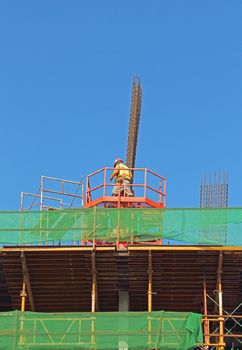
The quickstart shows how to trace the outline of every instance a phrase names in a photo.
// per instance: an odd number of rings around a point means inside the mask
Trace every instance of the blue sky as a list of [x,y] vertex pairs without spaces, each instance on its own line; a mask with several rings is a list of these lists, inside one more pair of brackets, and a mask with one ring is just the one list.
[[240,0],[229,1],[159,0],[147,1],[141,0],[103,1],[61,0],[22,1],[2,0],[0,4],[0,99],[1,137],[0,210],[15,210],[19,208],[20,191],[35,192],[38,188],[41,174],[76,180],[103,166],[111,166],[117,155],[125,158],[132,80],[134,75],[140,75],[144,93],[137,156],[137,166],[150,168],[168,178],[168,207],[199,207],[199,187],[201,174],[218,169],[228,171],[230,185],[229,206],[242,206],[242,165],[241,160],[242,134],[242,4]]

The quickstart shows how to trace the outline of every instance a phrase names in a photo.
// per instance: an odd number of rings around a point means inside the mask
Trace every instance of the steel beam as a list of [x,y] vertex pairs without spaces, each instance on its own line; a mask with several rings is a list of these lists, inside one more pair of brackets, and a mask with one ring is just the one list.
[[[169,245],[154,245],[152,246],[148,244],[146,246],[143,242],[139,245],[128,245],[128,251],[150,251],[148,250],[156,251],[215,251],[238,252],[242,252],[242,246],[223,246],[225,247],[217,246],[201,246],[203,245],[191,246],[179,245],[175,246]],[[75,251],[93,251],[93,246],[76,246],[60,246],[50,247],[46,246],[26,247],[17,247],[19,246],[11,247],[6,247],[0,248],[0,253],[11,252],[39,252],[43,251],[48,252]],[[95,246],[95,251],[106,251],[110,250],[114,251],[115,247],[110,244],[110,246]]]

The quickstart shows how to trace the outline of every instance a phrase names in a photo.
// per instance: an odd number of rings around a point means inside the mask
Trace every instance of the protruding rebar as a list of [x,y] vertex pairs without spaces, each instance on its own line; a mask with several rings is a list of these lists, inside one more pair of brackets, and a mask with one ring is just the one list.
[[138,135],[140,120],[141,109],[142,97],[142,90],[139,78],[135,77],[133,81],[132,96],[130,112],[129,131],[127,148],[126,163],[129,168],[134,168],[135,166],[136,152],[137,145]]
[[200,187],[200,208],[224,208],[228,207],[228,174],[223,171],[222,175],[220,171],[218,173],[214,172],[214,174],[210,173],[208,177],[205,175],[202,177]]

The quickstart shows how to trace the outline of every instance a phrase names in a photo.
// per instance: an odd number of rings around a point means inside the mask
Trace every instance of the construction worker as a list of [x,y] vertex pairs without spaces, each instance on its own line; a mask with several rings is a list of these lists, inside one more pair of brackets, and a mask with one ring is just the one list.
[[115,170],[113,172],[110,178],[111,182],[115,176],[116,185],[114,187],[112,192],[112,196],[117,196],[119,195],[119,191],[123,194],[125,191],[125,195],[128,197],[132,197],[134,193],[132,193],[129,185],[130,185],[132,178],[132,173],[125,164],[124,164],[122,159],[119,158],[115,160],[114,165]]

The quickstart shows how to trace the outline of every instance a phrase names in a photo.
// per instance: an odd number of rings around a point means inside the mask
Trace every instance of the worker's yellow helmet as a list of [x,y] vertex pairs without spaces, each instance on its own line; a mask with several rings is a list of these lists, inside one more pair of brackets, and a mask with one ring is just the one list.
[[117,158],[114,162],[114,168],[117,164],[122,163],[123,163],[123,160],[121,158]]

